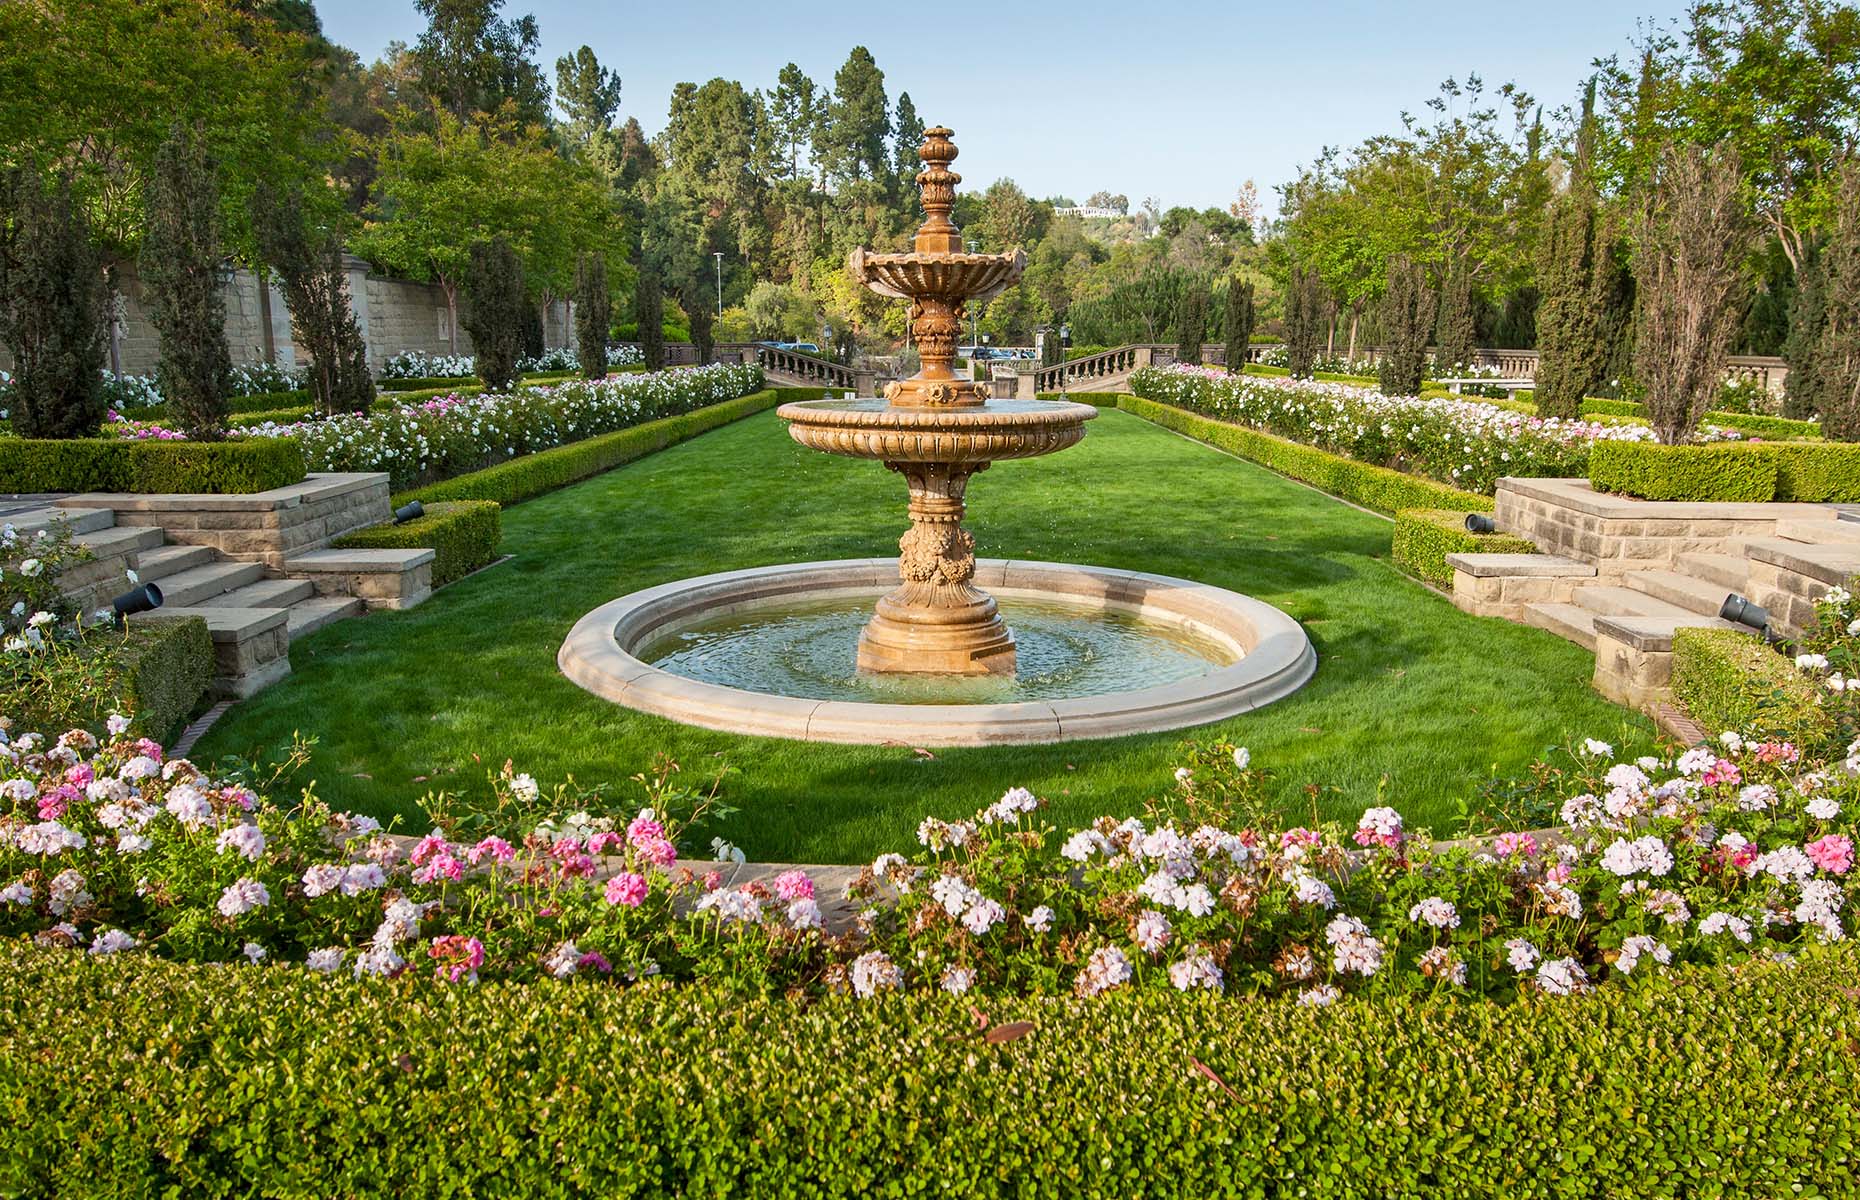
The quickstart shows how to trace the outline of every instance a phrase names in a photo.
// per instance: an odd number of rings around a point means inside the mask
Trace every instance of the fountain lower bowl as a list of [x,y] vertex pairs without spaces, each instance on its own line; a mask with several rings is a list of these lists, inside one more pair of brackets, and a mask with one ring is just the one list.
[[[580,687],[629,708],[706,728],[822,742],[943,746],[1046,743],[1170,730],[1229,718],[1292,694],[1314,674],[1317,657],[1302,627],[1275,607],[1231,591],[1166,576],[1069,564],[978,560],[977,582],[999,598],[1010,615],[1022,604],[1044,605],[1055,621],[1116,622],[1112,648],[1146,637],[1167,642],[1165,681],[1088,694],[1068,694],[1063,680],[1047,694],[1003,703],[967,702],[993,684],[948,679],[955,696],[935,694],[941,677],[855,682],[851,698],[770,693],[689,677],[649,662],[686,633],[735,620],[753,630],[757,615],[859,610],[896,583],[895,560],[861,559],[784,565],[703,576],[636,592],[591,611],[574,627],[558,654],[559,667]],[[1203,670],[1179,660],[1198,654],[1207,660]],[[886,691],[912,702],[887,702]]]

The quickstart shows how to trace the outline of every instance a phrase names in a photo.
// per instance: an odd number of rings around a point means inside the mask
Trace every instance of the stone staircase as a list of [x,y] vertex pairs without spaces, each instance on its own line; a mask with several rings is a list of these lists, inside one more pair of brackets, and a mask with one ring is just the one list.
[[302,485],[249,496],[64,496],[42,507],[10,512],[4,520],[26,535],[62,522],[92,557],[59,575],[60,589],[87,611],[108,607],[112,598],[132,588],[128,572],[163,592],[161,608],[129,618],[136,623],[198,616],[205,622],[216,651],[215,695],[241,699],[290,674],[289,644],[340,620],[376,608],[403,608],[419,603],[430,591],[431,550],[334,550],[326,544],[342,532],[388,518],[386,476],[370,477],[313,476]]

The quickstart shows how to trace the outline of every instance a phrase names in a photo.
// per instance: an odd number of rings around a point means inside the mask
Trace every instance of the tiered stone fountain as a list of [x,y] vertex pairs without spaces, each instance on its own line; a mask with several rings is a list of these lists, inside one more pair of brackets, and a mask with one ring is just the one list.
[[[1227,718],[1287,695],[1311,677],[1317,661],[1304,631],[1284,613],[1247,596],[1190,581],[1100,566],[976,559],[974,538],[963,526],[968,480],[995,462],[1049,454],[1077,444],[1097,410],[1082,404],[990,399],[987,385],[959,377],[950,367],[967,308],[1015,284],[1025,266],[1024,253],[967,254],[950,218],[958,177],[950,129],[927,129],[918,181],[927,217],[906,254],[852,253],[847,269],[868,288],[910,303],[910,328],[924,365],[918,376],[890,384],[884,397],[813,400],[780,407],[792,439],[812,449],[881,462],[908,482],[910,527],[899,541],[900,557],[776,565],[686,579],[624,596],[584,616],[557,655],[563,673],[588,690],[630,708],[716,729],[827,741],[931,746],[1055,741],[1170,729]],[[996,596],[1009,601],[1020,639],[1004,618]]]
[[960,176],[947,169],[958,153],[948,128],[928,128],[918,177],[926,217],[908,254],[877,254],[855,249],[847,265],[854,278],[880,294],[910,301],[910,328],[923,364],[918,376],[889,384],[883,401],[811,401],[786,404],[778,410],[795,441],[819,451],[881,461],[908,480],[910,528],[900,540],[900,587],[883,597],[859,638],[858,668],[868,672],[1013,675],[1016,664],[1015,642],[992,597],[975,584],[974,537],[962,526],[968,480],[996,461],[1049,454],[1077,444],[1097,410],[1084,404],[992,401],[986,384],[958,378],[951,365],[968,304],[984,302],[1017,282],[1026,264],[1023,251],[976,255],[962,252],[961,231],[949,220]]

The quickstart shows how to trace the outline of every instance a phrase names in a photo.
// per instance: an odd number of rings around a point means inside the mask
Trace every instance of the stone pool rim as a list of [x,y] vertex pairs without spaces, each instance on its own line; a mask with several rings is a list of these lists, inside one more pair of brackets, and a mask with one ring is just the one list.
[[1147,688],[1075,698],[992,704],[932,705],[808,699],[745,690],[686,678],[645,663],[632,652],[683,624],[780,601],[865,592],[877,595],[896,584],[898,566],[892,557],[779,564],[681,579],[628,594],[588,612],[573,627],[557,655],[563,675],[589,692],[627,708],[713,730],[830,743],[938,747],[1039,744],[1169,731],[1219,721],[1282,699],[1307,683],[1316,670],[1317,656],[1303,628],[1287,614],[1252,597],[1203,583],[1124,569],[1025,560],[977,559],[977,585],[990,590],[1091,607],[1109,606],[1141,616],[1186,625],[1245,652],[1238,662],[1191,678]]

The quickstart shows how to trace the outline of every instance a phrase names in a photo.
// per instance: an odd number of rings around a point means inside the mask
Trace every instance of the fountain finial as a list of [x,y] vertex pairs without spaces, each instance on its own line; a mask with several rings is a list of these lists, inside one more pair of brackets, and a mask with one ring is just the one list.
[[937,125],[924,131],[925,140],[920,149],[920,157],[925,166],[914,178],[919,187],[926,220],[915,235],[914,248],[919,254],[953,254],[962,251],[960,231],[949,218],[955,196],[955,188],[961,181],[961,176],[947,168],[960,152],[951,140],[953,130]]

